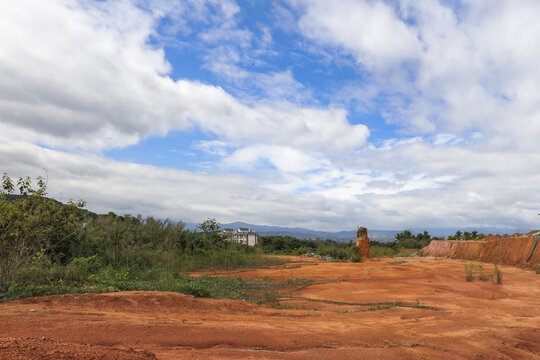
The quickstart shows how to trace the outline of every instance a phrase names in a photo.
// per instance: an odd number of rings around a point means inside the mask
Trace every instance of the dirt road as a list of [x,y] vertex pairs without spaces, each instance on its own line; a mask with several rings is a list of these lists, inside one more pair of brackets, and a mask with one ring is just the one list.
[[[0,303],[0,359],[228,359],[540,359],[540,274],[502,265],[503,285],[497,285],[487,281],[465,282],[464,262],[458,260],[416,259],[382,259],[356,263],[326,262],[310,258],[291,257],[292,263],[274,268],[235,272],[220,272],[213,275],[239,275],[245,278],[261,278],[267,276],[274,279],[310,278],[314,284],[281,292],[279,305],[273,308],[238,301],[206,299],[171,293],[141,292],[55,296],[22,299]],[[491,273],[492,266],[484,263],[484,272]]]

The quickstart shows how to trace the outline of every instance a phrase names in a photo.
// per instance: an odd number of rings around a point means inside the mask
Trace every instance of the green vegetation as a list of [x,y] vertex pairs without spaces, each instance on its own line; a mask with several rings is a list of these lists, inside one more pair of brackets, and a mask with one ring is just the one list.
[[498,267],[497,268],[497,264],[494,264],[494,274],[493,272],[494,278],[494,282],[497,284],[502,284],[502,273]]
[[194,278],[189,276],[190,271],[247,268],[283,264],[282,260],[265,257],[260,248],[253,248],[225,241],[219,232],[219,225],[215,219],[209,219],[201,224],[196,231],[185,230],[184,224],[132,215],[119,216],[111,212],[105,215],[98,215],[82,210],[84,202],[63,204],[46,198],[46,179],[38,177],[35,189],[30,178],[19,178],[16,185],[21,195],[13,195],[15,185],[8,175],[4,174],[0,188],[0,299],[6,299],[27,296],[67,293],[96,292],[122,290],[152,290],[173,291],[200,296],[242,298],[254,297],[252,293],[261,291],[261,285],[235,278]]
[[395,240],[390,242],[370,241],[370,252],[372,257],[390,256],[391,257],[404,257],[413,255],[426,246],[430,244],[432,240],[438,240],[442,238],[432,236],[426,231],[414,235],[410,230],[405,230],[395,235]]
[[471,262],[467,262],[464,266],[465,272],[465,277],[466,281],[471,282],[476,279],[481,281],[485,281],[492,280],[492,282],[498,284],[502,284],[502,273],[495,263],[493,269],[493,274],[484,274],[483,264],[475,264]]
[[271,254],[294,255],[300,255],[308,253],[312,253],[322,257],[325,257],[334,261],[341,261],[350,260],[354,262],[358,262],[362,260],[358,255],[355,247],[352,242],[344,243],[328,239],[326,240],[304,240],[288,236],[261,236],[261,246],[264,253]]
[[487,236],[486,234],[480,233],[476,230],[470,232],[468,231],[461,232],[461,230],[459,230],[452,236],[448,236],[448,240],[478,240],[483,238]]
[[[340,242],[328,239],[326,240],[303,240],[288,236],[261,236],[261,246],[264,253],[271,254],[300,255],[310,253],[336,261],[342,261],[349,260],[353,262],[358,262],[362,260],[357,253],[357,249],[352,241],[348,242]],[[438,239],[430,235],[427,231],[414,235],[406,229],[404,232],[396,234],[396,240],[391,242],[370,241],[370,253],[372,257],[390,256],[391,257],[403,257],[410,256],[418,252],[418,250],[428,245],[434,239]]]
[[466,263],[465,266],[465,275],[466,281],[471,282],[474,280],[474,264],[472,263]]

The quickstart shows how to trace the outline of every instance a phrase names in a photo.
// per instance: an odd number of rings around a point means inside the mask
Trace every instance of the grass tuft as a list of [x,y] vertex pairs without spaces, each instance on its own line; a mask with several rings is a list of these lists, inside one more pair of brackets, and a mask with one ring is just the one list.
[[502,284],[502,280],[503,276],[501,271],[498,267],[497,264],[494,264],[494,282],[497,284]]
[[472,282],[474,279],[474,264],[469,262],[465,264],[465,278],[467,282]]

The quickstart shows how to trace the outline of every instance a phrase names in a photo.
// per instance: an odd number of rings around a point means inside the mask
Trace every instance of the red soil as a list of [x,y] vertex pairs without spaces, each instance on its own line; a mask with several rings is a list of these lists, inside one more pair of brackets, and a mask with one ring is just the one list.
[[[480,281],[465,282],[464,261],[444,259],[382,259],[356,263],[329,263],[313,259],[291,257],[292,263],[268,269],[213,274],[251,278],[269,277],[274,279],[311,278],[315,284],[282,292],[281,308],[264,307],[240,301],[205,299],[172,293],[142,292],[53,296],[21,299],[0,303],[0,359],[150,359],[154,356],[158,359],[421,359],[540,359],[540,276],[529,271],[507,266],[500,266],[503,273],[503,285]],[[386,308],[372,303],[401,302]],[[492,265],[484,265],[484,271],[489,274]]]
[[451,241],[445,240],[441,241],[437,240],[431,242],[428,246],[423,249],[423,256],[456,258],[461,259],[501,264],[513,265],[525,268],[533,268],[540,264],[540,244],[537,245],[530,259],[525,263],[535,243],[535,237],[531,236],[535,231],[525,235],[517,234],[505,237],[497,236],[489,236],[481,240],[473,241]]

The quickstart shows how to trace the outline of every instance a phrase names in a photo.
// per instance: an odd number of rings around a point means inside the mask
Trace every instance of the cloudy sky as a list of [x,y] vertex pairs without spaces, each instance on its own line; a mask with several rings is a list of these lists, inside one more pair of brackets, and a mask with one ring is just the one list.
[[540,2],[536,0],[387,0],[285,0],[281,1],[233,0],[104,0],[21,0],[0,2],[0,171],[15,177],[48,173],[50,196],[62,200],[85,198],[91,211],[139,214],[197,222],[213,216],[222,222],[243,221],[258,224],[306,227],[321,230],[350,230],[359,225],[380,229],[401,229],[409,227],[508,227],[522,229],[540,228],[540,94]]

